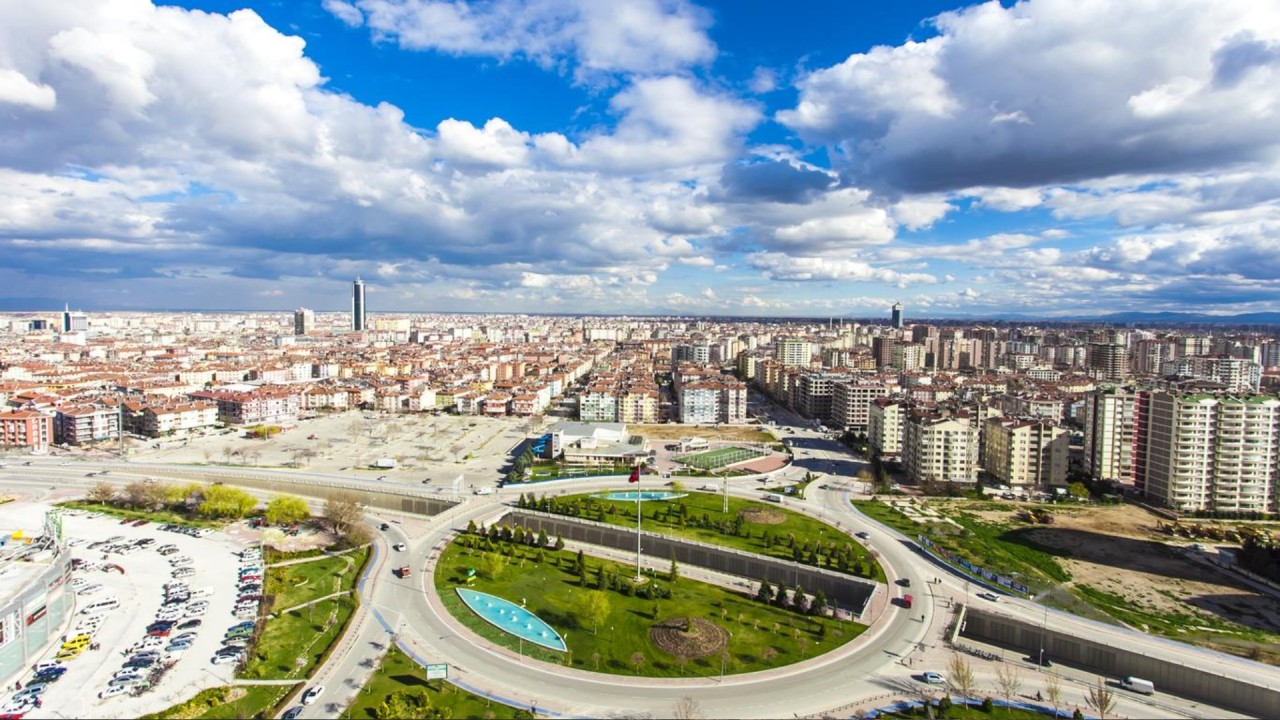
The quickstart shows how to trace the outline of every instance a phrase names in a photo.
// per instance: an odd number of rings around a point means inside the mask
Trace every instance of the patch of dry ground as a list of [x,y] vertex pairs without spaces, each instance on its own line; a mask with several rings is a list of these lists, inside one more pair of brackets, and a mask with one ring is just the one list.
[[697,437],[712,441],[737,441],[763,443],[774,443],[778,441],[772,435],[755,426],[692,426],[680,424],[629,425],[632,432],[651,441],[677,440],[688,437]]
[[[1027,527],[1027,537],[1037,543],[1071,553],[1060,561],[1072,575],[1072,584],[1088,586],[1124,597],[1138,611],[1165,614],[1180,614],[1226,620],[1260,630],[1280,633],[1280,600],[1252,589],[1233,574],[1200,560],[1183,546],[1190,542],[1157,532],[1158,516],[1134,505],[1111,505],[1105,506],[1053,507],[1054,524],[1034,526],[1014,522],[1011,527]],[[992,503],[975,503],[968,511],[987,522],[1010,525],[1016,509],[1031,504],[1010,502],[999,504],[1009,509],[996,509]]]

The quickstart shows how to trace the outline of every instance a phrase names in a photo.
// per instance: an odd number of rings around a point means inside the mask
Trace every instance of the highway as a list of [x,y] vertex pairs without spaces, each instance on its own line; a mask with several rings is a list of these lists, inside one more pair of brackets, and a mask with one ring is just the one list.
[[[839,525],[847,534],[865,530],[891,582],[873,597],[865,621],[873,626],[856,640],[810,660],[771,671],[720,678],[651,679],[604,675],[537,662],[478,640],[444,612],[428,576],[437,551],[470,520],[489,523],[520,490],[510,488],[489,496],[465,495],[463,504],[434,519],[376,513],[371,518],[397,520],[386,533],[376,533],[376,552],[362,593],[365,603],[340,651],[318,674],[317,681],[327,687],[319,702],[307,707],[302,717],[335,717],[371,672],[393,633],[402,646],[424,661],[450,663],[450,680],[469,690],[496,695],[515,705],[537,708],[540,713],[578,717],[668,717],[681,697],[694,697],[706,717],[777,717],[853,713],[853,708],[940,690],[911,679],[926,669],[945,673],[950,654],[941,641],[954,604],[966,601],[966,582],[935,567],[910,548],[903,536],[862,516],[849,502],[860,463],[836,442],[806,429],[782,426],[779,435],[789,438],[799,467],[827,475],[828,490],[812,484],[805,500],[786,498],[786,506]],[[282,492],[298,481],[328,489],[389,490],[438,497],[431,489],[321,473],[259,468],[201,467],[152,463],[35,460],[32,465],[0,469],[0,482],[38,494],[50,488],[87,487],[100,479],[123,483],[140,476],[186,478],[205,473],[230,479],[239,476],[280,479]],[[1053,612],[1051,623],[1086,634],[1108,633],[1121,645],[1231,665],[1233,673],[1275,684],[1277,673],[1256,664]],[[1117,713],[1133,717],[1240,717],[1232,713],[1163,695],[1148,699],[1120,691]],[[1085,709],[1084,688],[1096,679],[1088,673],[1054,667],[1064,679],[1065,706]],[[997,611],[1039,622],[1046,616],[1042,605],[1002,598]],[[617,487],[619,480],[594,479],[555,484],[550,492],[575,492]],[[887,602],[903,592],[892,580],[911,577],[917,604],[910,612]],[[994,663],[970,658],[984,695],[993,694]],[[751,479],[733,479],[728,486],[734,496],[759,498],[760,484]],[[1024,694],[1033,695],[1040,688],[1034,667],[1023,663]],[[392,576],[391,567],[409,563],[416,572],[404,580]],[[390,543],[409,543],[409,550],[391,559]],[[86,471],[112,470],[105,478],[86,478]],[[924,582],[940,576],[941,584]],[[660,568],[668,561],[652,560]]]

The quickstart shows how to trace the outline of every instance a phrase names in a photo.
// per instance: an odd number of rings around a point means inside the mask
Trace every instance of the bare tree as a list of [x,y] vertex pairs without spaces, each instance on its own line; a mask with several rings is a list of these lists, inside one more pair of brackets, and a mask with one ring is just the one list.
[[598,652],[593,652],[591,655],[591,659],[596,670],[598,670],[601,658],[601,654]]
[[641,652],[637,651],[631,655],[630,660],[638,675],[640,668],[645,664],[645,657]]
[[99,481],[90,488],[86,495],[86,499],[90,502],[97,503],[108,504],[114,500],[116,496],[116,489],[112,484],[105,481]]
[[1046,674],[1044,682],[1045,696],[1051,704],[1054,710],[1055,718],[1057,715],[1057,711],[1062,699],[1062,687],[1060,679],[1056,675],[1050,674]]
[[132,508],[144,507],[146,505],[148,493],[148,484],[143,480],[136,480],[127,484],[123,490],[123,500],[126,505]]
[[681,720],[695,720],[703,717],[699,702],[691,696],[686,695],[680,698],[672,709],[672,717]]
[[364,507],[355,493],[347,492],[339,492],[330,496],[326,501],[322,515],[329,524],[334,533],[338,535],[345,535],[363,519]]
[[959,695],[962,700],[967,700],[972,696],[976,683],[973,670],[969,663],[956,652],[948,663],[948,682],[950,687]]
[[1005,700],[1006,704],[1011,702],[1013,697],[1017,695],[1021,687],[1021,679],[1019,674],[1014,667],[1006,663],[1003,663],[997,666],[996,673],[996,685],[999,691]]
[[1116,700],[1114,693],[1106,684],[1102,677],[1097,677],[1097,684],[1089,689],[1086,695],[1086,704],[1097,713],[1100,720],[1105,720],[1109,713],[1115,708]]

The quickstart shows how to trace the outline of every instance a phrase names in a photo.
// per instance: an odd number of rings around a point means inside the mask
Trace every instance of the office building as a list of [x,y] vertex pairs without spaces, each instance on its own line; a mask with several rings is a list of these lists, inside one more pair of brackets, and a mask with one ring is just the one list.
[[80,312],[74,312],[69,310],[69,305],[66,305],[62,314],[61,332],[66,333],[86,332],[88,328],[87,314]]
[[903,329],[904,325],[903,310],[901,302],[897,302],[892,306],[891,315],[891,326],[896,329]]
[[306,308],[300,308],[294,311],[294,335],[305,335],[309,333],[314,329],[315,321],[314,311]]
[[352,308],[352,329],[357,332],[365,330],[367,326],[366,319],[365,286],[361,279],[358,276],[353,283],[351,308]]

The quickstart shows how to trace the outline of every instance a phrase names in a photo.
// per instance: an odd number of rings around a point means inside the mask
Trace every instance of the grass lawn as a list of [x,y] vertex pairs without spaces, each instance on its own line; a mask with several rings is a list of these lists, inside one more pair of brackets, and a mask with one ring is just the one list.
[[[431,707],[443,711],[442,716],[456,720],[481,720],[487,718],[513,718],[519,713],[516,709],[468,692],[446,682],[436,680],[428,684],[424,669],[397,648],[392,647],[383,662],[342,717],[357,720],[370,720],[376,717],[375,710],[393,692],[413,692],[421,689],[427,691]],[[529,717],[528,712],[524,710],[523,717]]]
[[121,518],[144,519],[157,524],[169,524],[199,527],[221,528],[230,521],[224,520],[208,520],[196,518],[170,511],[151,511],[123,509],[110,505],[85,501],[74,500],[57,503],[57,506],[94,512]]
[[[991,712],[985,712],[980,707],[957,705],[946,710],[944,714],[936,709],[933,717],[944,718],[948,720],[1043,720],[1051,715],[1020,708],[994,707]],[[922,708],[917,715],[907,712],[887,713],[878,716],[884,718],[919,718],[926,717],[925,712]]]
[[291,608],[314,599],[352,588],[369,553],[368,547],[350,553],[333,557],[323,556],[304,562],[268,568],[265,585],[266,594],[274,597],[274,609],[281,610]]
[[[1069,580],[1072,575],[1055,559],[1063,553],[1035,543],[1026,536],[1026,528],[987,523],[963,512],[945,514],[962,527],[941,522],[917,523],[878,500],[854,502],[855,506],[866,515],[913,538],[923,533],[930,541],[979,566],[1005,576],[1017,576],[1035,592]],[[930,506],[937,510],[939,504],[935,503]]]
[[[662,573],[648,582],[652,585],[671,589],[672,597],[660,600],[644,599],[618,591],[593,589],[600,568],[605,577],[616,571],[625,585],[635,569],[596,558],[586,558],[588,587],[581,586],[575,570],[576,554],[496,542],[492,551],[464,546],[489,544],[486,539],[468,535],[450,545],[441,558],[433,578],[448,610],[471,630],[490,641],[518,652],[519,640],[483,621],[464,605],[455,592],[469,568],[477,568],[477,578],[469,587],[519,603],[527,600],[527,608],[555,628],[565,639],[570,652],[562,654],[523,643],[523,653],[538,659],[604,673],[655,677],[714,676],[721,672],[721,652],[686,658],[682,667],[679,657],[664,652],[649,637],[654,622],[680,617],[702,618],[729,633],[725,673],[745,673],[790,664],[832,649],[858,636],[866,627],[825,617],[803,616],[793,611],[765,605],[732,591],[680,577],[673,586]],[[602,594],[608,606],[597,626],[586,620],[580,605],[590,593]]]
[[[337,638],[356,607],[356,600],[349,595],[325,601],[267,620],[239,676],[248,679],[292,679],[305,678]],[[298,665],[296,660],[301,657],[305,664]]]
[[143,720],[194,720],[198,718],[223,719],[273,717],[271,712],[295,686],[221,686],[201,691],[190,700],[159,712],[143,716]]
[[[729,513],[723,513],[723,496],[713,493],[692,492],[675,501],[642,503],[643,525],[646,530],[722,546],[844,571],[883,582],[885,578],[883,571],[862,545],[831,525],[770,503],[729,497]],[[551,499],[542,497],[527,507],[634,528],[636,523],[636,506],[634,502],[598,500],[586,494]],[[741,514],[743,520],[738,534],[734,534],[734,523]],[[843,554],[846,563],[842,569],[838,559]],[[794,536],[795,550],[790,542]]]

